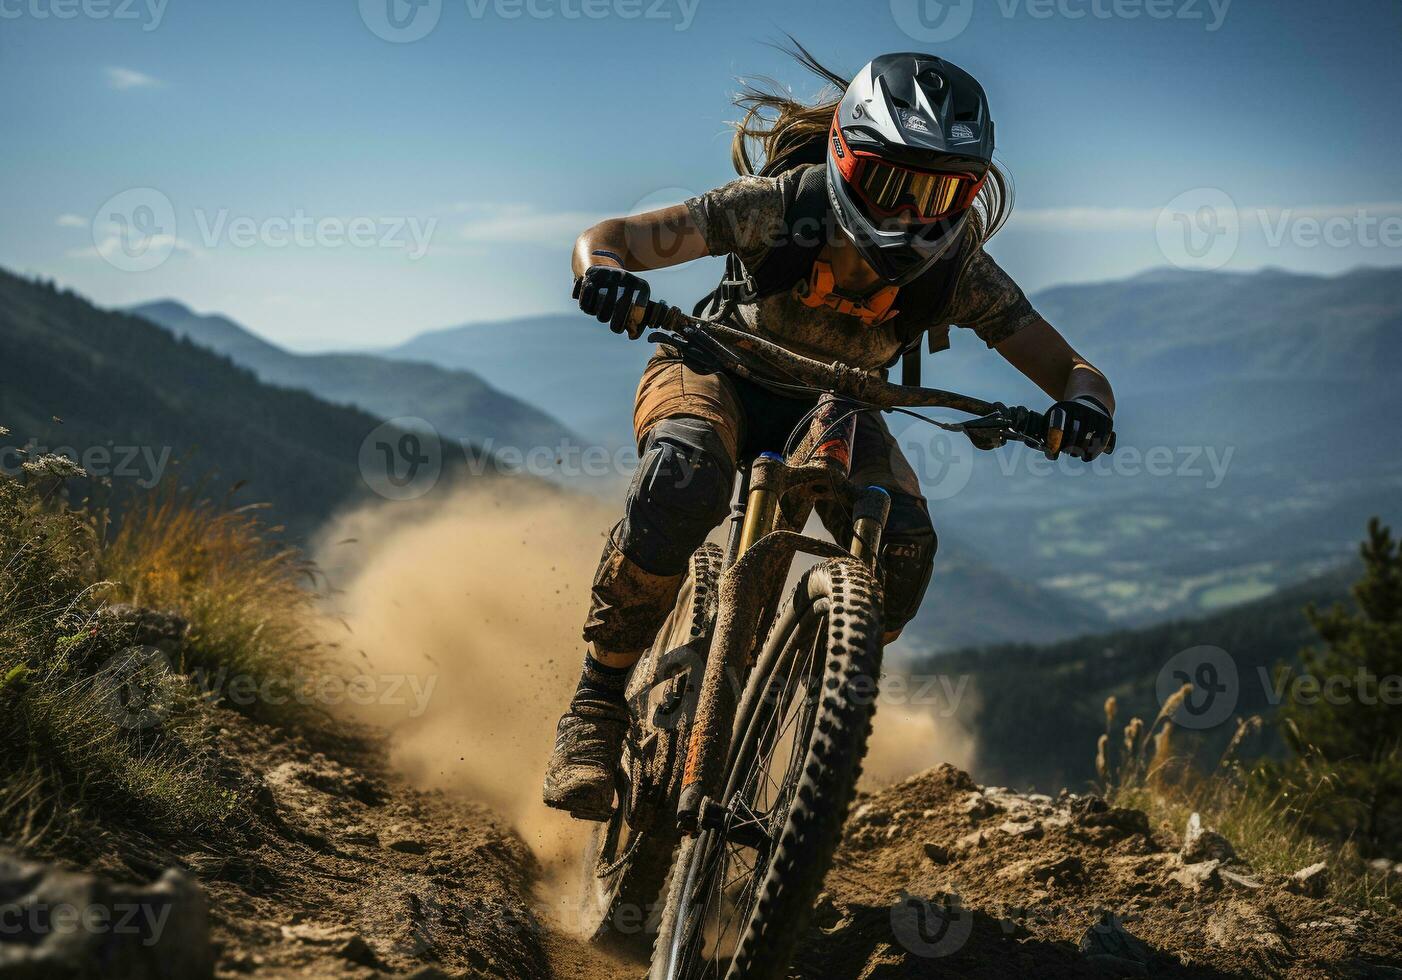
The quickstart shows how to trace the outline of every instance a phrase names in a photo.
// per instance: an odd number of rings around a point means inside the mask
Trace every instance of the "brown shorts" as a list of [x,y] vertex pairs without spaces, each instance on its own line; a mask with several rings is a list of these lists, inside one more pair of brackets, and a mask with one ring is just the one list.
[[[651,428],[663,419],[681,417],[697,418],[711,423],[729,453],[732,462],[756,448],[747,444],[747,436],[761,427],[750,415],[760,411],[797,420],[812,404],[799,399],[779,398],[721,373],[704,374],[690,368],[673,350],[663,347],[651,358],[644,371],[635,397],[634,430],[640,450]],[[852,464],[852,479],[861,485],[875,484],[923,500],[917,477],[879,413],[865,412],[859,415]]]

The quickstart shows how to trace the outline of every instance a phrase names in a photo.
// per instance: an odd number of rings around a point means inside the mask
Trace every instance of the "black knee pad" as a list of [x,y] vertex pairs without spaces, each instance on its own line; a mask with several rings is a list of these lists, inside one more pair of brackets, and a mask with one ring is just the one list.
[[628,494],[624,519],[617,528],[615,542],[621,552],[645,570],[655,575],[674,575],[683,571],[691,554],[728,513],[735,469],[718,435],[708,424],[696,419],[666,419],[656,425],[649,434],[639,466]]
[[887,631],[900,630],[916,615],[929,584],[938,541],[925,501],[908,494],[893,492],[891,508],[882,540],[881,561],[884,583],[884,626]]

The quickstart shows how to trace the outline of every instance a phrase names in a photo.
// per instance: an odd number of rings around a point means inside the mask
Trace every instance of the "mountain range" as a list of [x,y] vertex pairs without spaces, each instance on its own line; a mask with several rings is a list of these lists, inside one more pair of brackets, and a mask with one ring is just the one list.
[[110,477],[117,496],[154,483],[176,464],[190,482],[201,481],[211,493],[231,488],[231,503],[268,502],[273,522],[284,523],[295,538],[309,534],[339,507],[374,498],[359,467],[362,449],[372,432],[392,446],[404,434],[381,426],[381,419],[357,408],[332,404],[302,390],[263,383],[252,371],[137,316],[100,309],[78,295],[0,270],[0,361],[7,369],[0,391],[0,425],[6,428],[3,464],[8,472],[49,450],[87,464],[95,477]]
[[233,320],[218,314],[200,315],[172,299],[141,304],[127,310],[201,346],[224,355],[272,385],[304,389],[331,403],[351,405],[385,419],[415,418],[425,420],[444,437],[490,448],[514,447],[525,453],[536,447],[555,447],[580,440],[569,428],[541,410],[494,387],[473,371],[414,360],[392,360],[364,353],[295,354],[265,340]]

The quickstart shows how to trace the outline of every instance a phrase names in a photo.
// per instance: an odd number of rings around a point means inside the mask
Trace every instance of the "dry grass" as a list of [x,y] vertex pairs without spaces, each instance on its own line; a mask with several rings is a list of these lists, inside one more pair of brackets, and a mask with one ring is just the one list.
[[[263,679],[314,670],[320,657],[305,624],[313,595],[305,586],[311,570],[295,553],[276,544],[276,529],[265,528],[251,510],[229,511],[190,492],[160,491],[132,506],[114,534],[106,535],[106,515],[69,508],[62,497],[63,480],[72,474],[57,464],[27,468],[19,478],[0,477],[0,836],[14,846],[72,857],[93,851],[105,830],[124,825],[149,833],[198,834],[243,820],[243,785],[222,766],[213,737],[208,688],[189,676],[197,670]],[[169,654],[135,656],[130,621],[108,613],[120,601],[168,611],[190,622],[189,634]],[[254,700],[248,713],[284,718],[305,713],[296,701],[276,707]],[[132,715],[133,691],[139,695],[142,712]]]
[[1173,754],[1172,717],[1191,688],[1187,686],[1167,701],[1152,725],[1146,728],[1138,717],[1126,724],[1118,753],[1111,753],[1115,709],[1113,697],[1106,704],[1107,732],[1100,737],[1096,759],[1104,794],[1113,803],[1145,810],[1155,823],[1164,823],[1180,831],[1194,811],[1232,842],[1239,856],[1257,871],[1289,874],[1322,860],[1329,864],[1331,897],[1347,905],[1395,914],[1402,901],[1402,891],[1395,879],[1370,869],[1352,842],[1329,841],[1310,834],[1304,824],[1312,802],[1328,789],[1327,771],[1310,772],[1305,782],[1289,783],[1268,776],[1266,770],[1244,767],[1239,754],[1263,729],[1258,716],[1239,720],[1233,738],[1213,771],[1205,773],[1192,767],[1186,758]]
[[[258,518],[261,508],[252,505],[231,510],[202,497],[197,490],[161,489],[136,502],[123,516],[120,526],[101,551],[100,572],[110,582],[109,597],[143,607],[175,611],[191,623],[183,669],[197,673],[208,692],[223,696],[238,677],[246,680],[248,688],[261,690],[268,680],[288,685],[325,667],[324,649],[310,631],[316,570],[294,549],[283,546],[277,537],[282,529],[265,527]],[[297,721],[308,706],[295,699],[270,700],[259,697],[230,705],[267,721]]]

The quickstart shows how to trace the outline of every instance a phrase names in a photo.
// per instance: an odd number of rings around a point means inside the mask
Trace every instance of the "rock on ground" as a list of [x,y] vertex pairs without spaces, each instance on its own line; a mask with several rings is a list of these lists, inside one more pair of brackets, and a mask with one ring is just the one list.
[[215,957],[211,944],[207,903],[201,888],[187,872],[170,868],[151,885],[122,885],[94,875],[67,871],[48,865],[0,856],[0,978],[59,980],[101,977],[111,980],[200,980],[214,976]]
[[1339,907],[1326,898],[1295,893],[1282,877],[1257,873],[1234,856],[1230,843],[1196,821],[1196,835],[1185,859],[1174,834],[1154,830],[1143,812],[1110,805],[1099,797],[1064,794],[1059,799],[976,785],[968,775],[948,765],[858,799],[825,884],[824,906],[801,943],[793,976],[805,980],[948,977],[993,978],[1257,976],[1261,977],[1388,976],[1402,964],[1402,920]]

